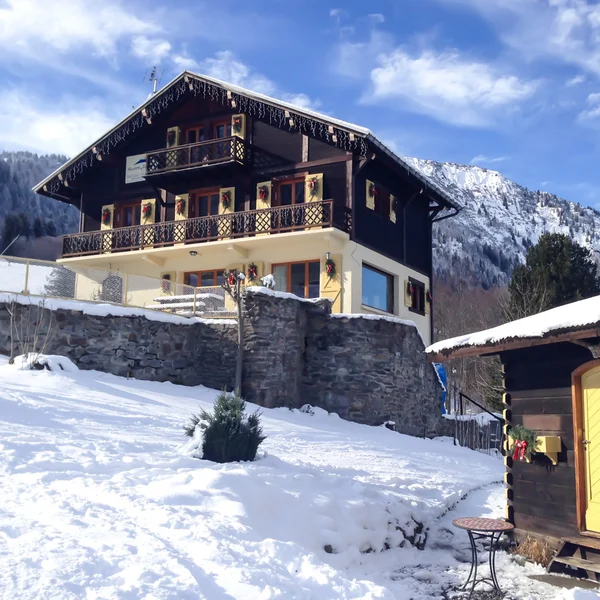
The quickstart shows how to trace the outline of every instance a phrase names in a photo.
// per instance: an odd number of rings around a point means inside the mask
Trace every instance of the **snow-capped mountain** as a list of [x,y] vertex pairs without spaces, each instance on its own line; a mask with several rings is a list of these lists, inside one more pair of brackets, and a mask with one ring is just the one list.
[[508,179],[496,171],[478,167],[407,158],[408,162],[449,192],[463,208],[459,214],[434,226],[433,240],[435,273],[442,279],[459,279],[471,283],[479,283],[485,287],[507,284],[511,272],[515,265],[524,262],[527,250],[545,232],[555,232],[567,234],[580,245],[600,250],[600,212],[544,191],[532,191]]

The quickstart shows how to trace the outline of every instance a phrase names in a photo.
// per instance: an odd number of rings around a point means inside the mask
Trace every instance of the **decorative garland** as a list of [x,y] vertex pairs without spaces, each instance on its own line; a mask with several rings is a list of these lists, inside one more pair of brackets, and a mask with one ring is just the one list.
[[268,187],[269,186],[264,185],[259,187],[259,199],[263,201],[268,199],[269,192]]
[[223,208],[228,209],[231,205],[231,193],[229,190],[224,192],[221,195],[221,200]]
[[242,127],[242,117],[239,115],[237,115],[233,117],[232,128],[234,133],[238,133],[241,131]]
[[335,276],[336,270],[335,262],[330,258],[326,260],[326,273],[331,277]]
[[310,196],[313,197],[317,195],[318,189],[318,178],[316,177],[312,177],[308,182],[308,188]]
[[248,266],[247,273],[247,277],[250,282],[252,282],[256,280],[258,276],[258,272],[257,265],[251,262]]
[[151,215],[152,211],[152,205],[149,203],[145,203],[142,207],[142,215],[145,217],[147,217]]
[[107,224],[110,222],[111,218],[111,212],[110,210],[105,208],[102,212],[102,222],[103,224]]
[[186,204],[184,199],[179,199],[176,204],[176,211],[178,215],[183,215],[185,212]]
[[269,105],[263,101],[232,92],[215,84],[186,75],[155,96],[151,102],[103,139],[94,147],[48,183],[48,192],[58,193],[64,181],[72,181],[98,160],[98,156],[108,155],[117,146],[151,122],[153,117],[171,109],[173,104],[190,95],[199,96],[227,107],[236,107],[242,112],[281,128],[297,130],[314,138],[322,140],[350,152],[357,151],[363,157],[367,156],[369,145],[365,138],[310,117],[292,112],[286,109]]

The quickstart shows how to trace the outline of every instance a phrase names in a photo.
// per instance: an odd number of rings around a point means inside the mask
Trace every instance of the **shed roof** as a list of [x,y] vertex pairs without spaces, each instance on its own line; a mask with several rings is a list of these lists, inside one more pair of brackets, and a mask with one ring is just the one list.
[[116,145],[125,139],[134,131],[145,125],[149,117],[158,113],[171,102],[183,96],[181,84],[189,85],[192,90],[192,81],[210,87],[215,98],[220,98],[219,91],[225,93],[229,102],[237,98],[245,98],[280,111],[274,118],[278,121],[292,119],[298,122],[298,117],[309,119],[316,124],[323,125],[330,135],[345,133],[370,143],[423,183],[425,188],[429,188],[446,204],[456,210],[460,209],[450,192],[410,165],[379,140],[369,129],[299,106],[276,99],[218,79],[188,71],[184,71],[155,94],[151,95],[146,101],[92,144],[48,176],[34,187],[33,191],[45,195],[63,198],[48,188],[48,184],[57,179],[61,181],[70,179],[71,175],[92,164],[103,151],[108,152]]
[[600,295],[591,298],[571,303],[489,329],[437,342],[425,349],[431,360],[442,362],[454,358],[492,354],[507,350],[543,344],[600,337]]

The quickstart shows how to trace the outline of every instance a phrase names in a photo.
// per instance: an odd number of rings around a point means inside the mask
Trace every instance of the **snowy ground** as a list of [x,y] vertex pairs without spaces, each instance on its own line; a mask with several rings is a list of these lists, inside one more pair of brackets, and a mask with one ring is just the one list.
[[[467,576],[467,537],[451,527],[451,519],[468,514],[502,516],[501,461],[441,442],[401,436],[386,429],[356,425],[319,411],[313,415],[281,409],[263,411],[267,436],[262,457],[252,464],[213,465],[187,456],[181,426],[193,410],[210,407],[215,391],[122,379],[110,375],[81,371],[58,373],[21,371],[0,358],[0,599],[209,599],[414,599],[443,598],[443,590],[459,583]],[[521,600],[542,598],[587,600],[598,596],[589,591],[564,591],[530,579],[544,570],[520,566],[512,558],[500,556],[499,569],[509,598]],[[408,546],[379,551],[402,540],[396,525],[413,534],[415,518],[430,527],[425,551]]]

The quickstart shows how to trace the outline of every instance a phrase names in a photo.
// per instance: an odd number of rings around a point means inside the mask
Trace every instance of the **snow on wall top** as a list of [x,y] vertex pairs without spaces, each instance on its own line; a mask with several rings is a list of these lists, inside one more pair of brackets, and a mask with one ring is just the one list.
[[101,316],[144,317],[149,320],[177,324],[189,325],[196,323],[225,324],[237,324],[237,320],[229,319],[202,319],[198,317],[185,317],[142,308],[121,306],[108,303],[100,303],[88,301],[49,298],[41,296],[27,295],[8,293],[0,293],[0,303],[6,303],[15,302],[22,305],[39,305],[43,302],[45,308],[52,310],[67,310],[78,311],[91,316]]
[[486,347],[503,342],[519,339],[540,339],[561,331],[582,328],[600,324],[600,295],[591,298],[572,303],[486,330],[452,338],[435,343],[426,348],[426,354],[449,354],[453,351],[465,347]]

